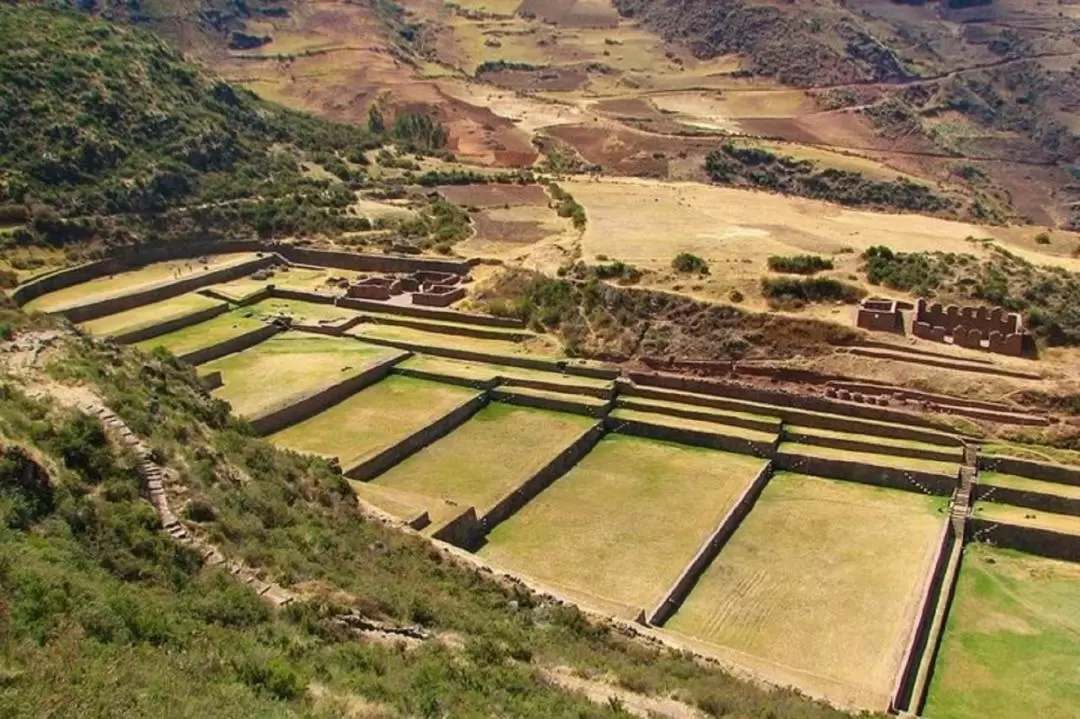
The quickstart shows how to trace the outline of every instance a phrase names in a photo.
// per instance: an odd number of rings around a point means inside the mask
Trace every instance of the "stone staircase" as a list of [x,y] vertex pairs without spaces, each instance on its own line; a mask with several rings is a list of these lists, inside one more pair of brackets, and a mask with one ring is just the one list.
[[967,519],[970,515],[972,498],[977,478],[977,448],[967,443],[964,448],[964,454],[963,465],[960,470],[960,484],[951,507],[951,519],[957,536],[964,536]]
[[190,532],[172,510],[166,489],[170,479],[168,471],[154,460],[152,450],[113,412],[98,402],[85,399],[77,402],[78,407],[85,412],[98,418],[108,434],[131,449],[138,459],[137,471],[142,482],[143,490],[150,499],[164,531],[177,542],[199,553],[205,566],[222,566],[239,581],[249,586],[262,598],[275,607],[283,607],[296,600],[296,595],[278,584],[260,579],[256,571],[240,561],[227,559],[214,545]]

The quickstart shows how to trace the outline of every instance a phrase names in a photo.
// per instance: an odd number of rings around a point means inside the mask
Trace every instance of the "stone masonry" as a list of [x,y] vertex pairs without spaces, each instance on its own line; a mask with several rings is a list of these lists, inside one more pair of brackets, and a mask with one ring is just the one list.
[[1017,313],[1009,313],[1000,308],[944,306],[938,303],[929,304],[921,297],[916,303],[912,332],[916,337],[953,344],[957,346],[1015,356],[1023,355],[1032,342],[1023,325],[1022,317]]

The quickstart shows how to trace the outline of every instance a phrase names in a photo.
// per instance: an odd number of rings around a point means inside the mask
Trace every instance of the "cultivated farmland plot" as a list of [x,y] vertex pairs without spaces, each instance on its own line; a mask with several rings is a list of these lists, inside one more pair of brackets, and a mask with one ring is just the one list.
[[966,547],[941,650],[936,664],[924,715],[930,719],[1004,719],[1008,717],[1038,717],[1042,719],[1064,719],[1077,716],[1080,696],[1080,565],[1036,557],[979,544]]
[[753,668],[781,684],[792,683],[814,693],[830,695],[857,706],[886,706],[906,648],[924,585],[936,556],[937,542],[944,524],[944,501],[902,491],[779,472],[768,482],[759,500],[664,629],[699,640],[711,651]]
[[347,467],[393,445],[446,414],[477,394],[469,389],[397,376],[390,376],[317,415],[271,436],[271,441],[286,448],[339,459],[342,466]]
[[205,263],[194,260],[181,260],[151,264],[137,269],[95,279],[46,294],[27,303],[27,309],[51,312],[131,293],[192,276],[206,270],[202,268],[219,269],[241,263],[254,258],[253,253],[232,253],[207,256]]
[[161,323],[223,304],[223,302],[195,293],[190,293],[88,321],[78,325],[83,329],[96,336],[110,336]]
[[755,458],[631,437],[610,434],[568,473],[553,484],[509,520],[493,529],[479,555],[483,558],[563,590],[587,604],[628,618],[656,604],[766,462]]
[[145,351],[150,351],[157,347],[163,347],[175,355],[182,355],[196,350],[205,348],[259,328],[265,325],[245,308],[239,308],[198,324],[187,327],[137,343],[135,346]]
[[439,499],[449,499],[464,507],[475,506],[479,515],[490,508],[502,497],[535,474],[596,422],[574,415],[510,406],[496,403],[488,406],[452,433],[409,458],[373,481],[377,484]]
[[395,354],[395,350],[364,344],[355,340],[296,333],[285,333],[271,338],[250,348],[202,365],[201,372],[221,371],[224,384],[212,394],[229,402],[236,414],[248,417],[254,417],[289,400],[341,382],[362,372],[374,364]]

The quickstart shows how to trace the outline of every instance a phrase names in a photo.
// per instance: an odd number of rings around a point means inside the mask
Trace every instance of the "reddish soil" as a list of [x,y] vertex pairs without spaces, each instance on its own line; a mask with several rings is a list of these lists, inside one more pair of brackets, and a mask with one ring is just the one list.
[[599,164],[607,173],[651,177],[666,177],[670,158],[694,155],[703,156],[712,150],[720,147],[726,140],[720,137],[710,138],[676,137],[649,135],[622,128],[614,128],[578,125],[565,125],[546,129],[548,133],[574,147],[588,163]]
[[599,101],[593,106],[596,111],[612,115],[637,118],[649,118],[661,115],[652,105],[643,99],[635,98],[620,98]]
[[577,90],[589,81],[588,73],[581,69],[546,68],[539,70],[508,70],[484,72],[479,76],[483,81],[502,87],[518,91],[543,91],[566,92]]
[[610,4],[597,2],[593,0],[523,0],[518,9],[518,13],[531,13],[547,22],[567,27],[596,28],[615,28],[620,17]]
[[483,208],[510,206],[535,205],[543,206],[548,204],[549,198],[539,185],[517,185],[489,184],[478,185],[440,186],[439,191],[447,199],[460,205],[473,206]]
[[539,223],[528,221],[499,221],[491,219],[486,213],[481,212],[473,215],[474,226],[477,240],[489,242],[529,244],[543,239],[552,234],[545,230]]

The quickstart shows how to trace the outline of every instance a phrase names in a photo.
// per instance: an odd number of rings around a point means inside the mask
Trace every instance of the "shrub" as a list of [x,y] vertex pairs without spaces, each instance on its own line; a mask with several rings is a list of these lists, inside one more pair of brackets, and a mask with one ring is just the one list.
[[768,266],[771,271],[783,273],[806,275],[811,275],[822,271],[835,269],[833,260],[815,255],[795,255],[793,256],[772,256],[767,259]]
[[762,293],[772,305],[779,306],[789,305],[800,306],[805,303],[824,302],[840,302],[852,304],[861,300],[867,293],[859,287],[830,278],[761,278]]
[[1047,245],[1051,244],[1051,235],[1047,232],[1042,232],[1037,234],[1034,239],[1037,244],[1043,245]]
[[687,274],[693,273],[700,274],[709,274],[709,267],[706,261],[700,257],[690,253],[684,252],[678,255],[673,259],[672,264],[673,269],[677,272]]

